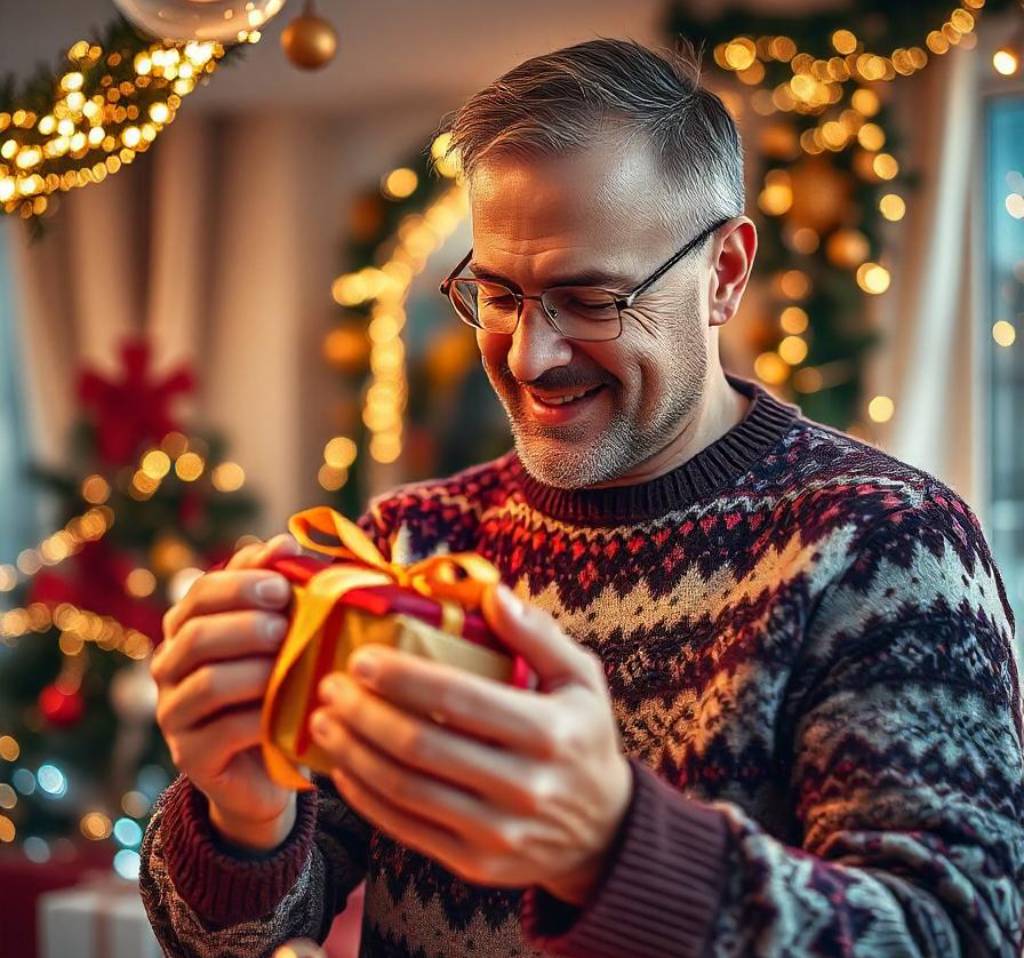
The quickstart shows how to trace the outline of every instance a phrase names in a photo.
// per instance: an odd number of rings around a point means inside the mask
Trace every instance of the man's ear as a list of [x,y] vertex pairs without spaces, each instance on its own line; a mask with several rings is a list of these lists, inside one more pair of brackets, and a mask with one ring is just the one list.
[[738,309],[751,275],[758,244],[756,227],[752,220],[744,215],[730,221],[715,238],[712,253],[712,282],[709,287],[709,326],[723,326],[734,316]]

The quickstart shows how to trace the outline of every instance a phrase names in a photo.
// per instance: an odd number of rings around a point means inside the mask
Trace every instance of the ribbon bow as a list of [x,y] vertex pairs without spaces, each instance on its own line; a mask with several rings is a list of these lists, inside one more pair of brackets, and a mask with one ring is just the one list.
[[[272,779],[283,786],[300,789],[313,787],[275,740],[275,725],[288,730],[288,735],[302,741],[311,703],[315,704],[315,691],[307,688],[318,672],[316,644],[324,629],[329,629],[340,598],[351,589],[392,584],[409,588],[441,604],[441,630],[461,637],[466,609],[478,609],[487,586],[500,581],[500,573],[489,561],[474,553],[441,554],[408,565],[387,561],[361,528],[327,506],[318,506],[293,514],[287,525],[299,543],[310,550],[349,561],[326,565],[303,585],[303,601],[296,606],[289,629],[270,676],[261,717],[261,739],[266,767]],[[329,644],[323,648],[330,658],[333,648]]]
[[[289,518],[288,529],[301,545],[318,552],[357,563],[378,574],[371,579],[360,576],[359,585],[392,584],[413,589],[422,595],[440,601],[442,608],[442,629],[461,635],[464,609],[479,609],[486,586],[500,582],[500,573],[494,565],[477,553],[465,552],[432,556],[408,565],[388,561],[361,528],[330,507],[318,506],[298,512]],[[338,544],[332,544],[314,539],[312,533],[337,540]]]

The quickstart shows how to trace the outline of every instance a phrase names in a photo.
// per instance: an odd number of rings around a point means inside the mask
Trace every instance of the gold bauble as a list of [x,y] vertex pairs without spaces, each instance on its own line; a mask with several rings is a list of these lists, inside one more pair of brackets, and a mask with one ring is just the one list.
[[793,202],[786,217],[788,222],[795,228],[808,227],[820,234],[825,234],[849,219],[848,214],[851,205],[852,179],[848,174],[836,168],[829,159],[817,157],[811,157],[797,163],[789,169],[793,191]]
[[332,329],[324,339],[324,355],[328,362],[342,373],[354,375],[364,370],[369,356],[370,344],[365,327],[361,328],[352,323],[347,322]]
[[328,21],[315,14],[312,2],[308,2],[302,14],[291,21],[282,33],[281,41],[284,51],[292,63],[301,69],[312,70],[322,68],[334,57],[337,47],[337,33]]
[[866,236],[857,229],[840,229],[833,233],[829,238],[826,245],[826,253],[829,261],[840,268],[853,269],[865,262],[870,254],[870,245]]
[[186,567],[195,564],[195,556],[190,546],[172,533],[162,533],[152,547],[150,553],[150,564],[154,572],[158,575],[166,578]]

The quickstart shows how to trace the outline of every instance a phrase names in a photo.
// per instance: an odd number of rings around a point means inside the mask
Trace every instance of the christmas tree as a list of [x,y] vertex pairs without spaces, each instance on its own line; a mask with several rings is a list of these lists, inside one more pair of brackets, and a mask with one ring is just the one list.
[[162,378],[152,377],[148,343],[133,337],[122,344],[122,372],[112,379],[84,369],[77,384],[82,417],[72,431],[71,467],[64,471],[32,467],[29,474],[57,499],[61,527],[10,565],[0,565],[0,836],[1,842],[16,843],[32,860],[75,856],[87,840],[106,843],[117,870],[128,878],[138,869],[137,849],[152,801],[174,774],[169,755],[153,719],[156,693],[146,661],[161,637],[162,616],[205,568],[231,554],[246,537],[238,534],[252,525],[258,507],[243,490],[243,468],[226,459],[223,439],[203,432],[183,432],[171,411],[174,401],[194,388],[194,374],[185,366]]

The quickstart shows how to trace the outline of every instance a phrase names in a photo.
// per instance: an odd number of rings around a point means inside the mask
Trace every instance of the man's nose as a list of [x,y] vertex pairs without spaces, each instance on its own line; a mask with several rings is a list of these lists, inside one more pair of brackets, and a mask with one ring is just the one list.
[[542,304],[535,300],[526,300],[523,305],[523,311],[513,336],[507,359],[509,369],[520,382],[530,382],[538,378],[549,369],[570,364],[572,357],[572,344],[552,326],[544,312]]

